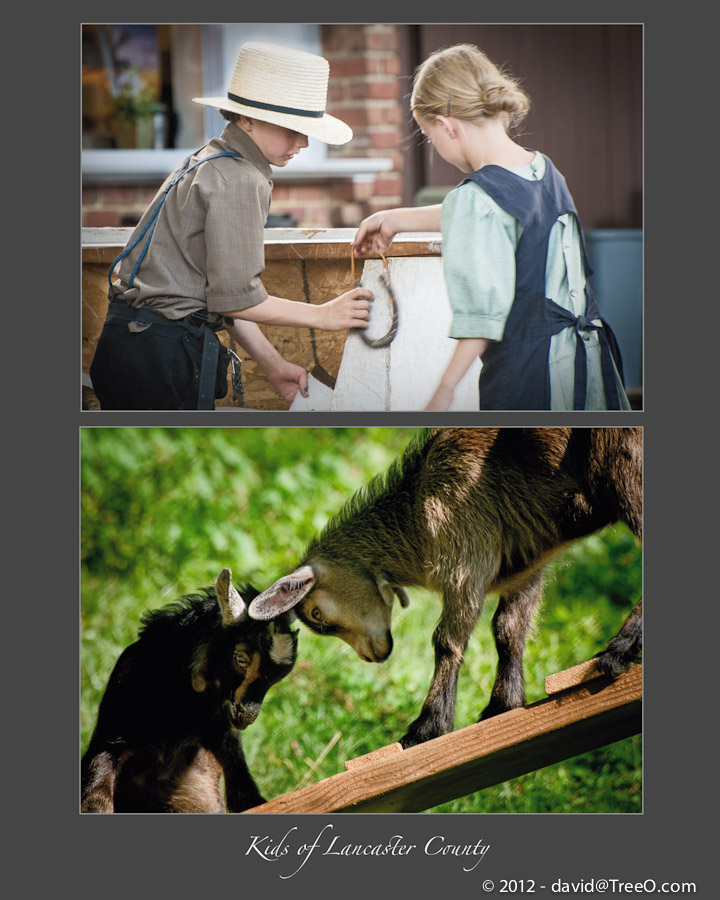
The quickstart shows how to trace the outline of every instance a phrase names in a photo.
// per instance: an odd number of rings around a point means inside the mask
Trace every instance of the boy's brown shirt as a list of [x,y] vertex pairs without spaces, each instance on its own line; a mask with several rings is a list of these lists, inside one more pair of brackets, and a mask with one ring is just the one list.
[[[242,158],[222,157],[205,162],[186,174],[170,189],[158,219],[149,250],[136,274],[132,288],[127,288],[128,280],[146,239],[142,239],[116,270],[110,297],[117,296],[135,307],[147,306],[160,311],[170,319],[177,319],[199,310],[221,313],[253,307],[268,297],[260,278],[265,266],[263,232],[269,209],[272,189],[272,172],[269,164],[253,141],[236,125],[228,124],[221,135],[195,154],[190,163],[218,152],[231,151],[241,154]],[[163,190],[176,175],[177,169],[164,183],[135,229],[129,243],[139,234],[162,196]]]

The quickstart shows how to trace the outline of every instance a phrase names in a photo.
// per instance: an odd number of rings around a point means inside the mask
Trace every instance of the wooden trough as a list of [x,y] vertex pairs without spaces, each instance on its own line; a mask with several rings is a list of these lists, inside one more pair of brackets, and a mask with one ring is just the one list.
[[642,730],[642,665],[637,665],[614,681],[598,674],[593,660],[547,678],[545,684],[548,698],[405,750],[397,743],[345,763],[346,771],[246,811],[252,813],[419,812],[635,734]]
[[[262,281],[270,294],[318,305],[353,287],[350,249],[355,229],[266,229],[264,237],[266,266]],[[86,380],[107,308],[107,274],[109,266],[125,247],[132,230],[128,228],[82,228],[82,369]],[[286,359],[320,375],[332,384],[337,377],[348,332],[331,333],[308,329],[273,327],[262,329],[268,338]],[[244,395],[240,403],[247,408],[266,410],[286,409],[287,405],[274,391],[260,369],[222,332],[221,339],[243,357]],[[388,257],[440,257],[440,234],[416,234],[399,234],[390,249]],[[226,398],[217,402],[218,407],[234,406],[230,391]]]

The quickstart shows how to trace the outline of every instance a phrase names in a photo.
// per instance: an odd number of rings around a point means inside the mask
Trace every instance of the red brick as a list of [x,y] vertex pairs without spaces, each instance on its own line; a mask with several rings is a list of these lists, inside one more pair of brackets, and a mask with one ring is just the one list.
[[403,184],[402,176],[398,173],[387,173],[386,175],[376,178],[372,188],[373,195],[379,195],[384,196],[402,194]]
[[376,203],[377,202],[368,203],[363,210],[363,216],[366,217],[376,212],[383,211],[388,209],[388,204],[386,200],[382,202]]
[[341,37],[337,26],[321,26],[322,50],[323,54],[326,58],[339,50],[341,45]]
[[343,81],[335,80],[337,81],[331,81],[328,86],[327,97],[328,105],[340,102],[345,98],[345,85]]
[[285,184],[279,185],[275,184],[273,187],[272,198],[273,203],[281,202],[289,200],[291,195],[291,190],[289,185]]
[[121,213],[109,210],[96,210],[87,212],[87,227],[119,227],[121,222]]
[[398,89],[399,85],[396,79],[387,81],[381,81],[367,82],[366,87],[367,95],[368,99],[397,99],[399,93]]
[[359,204],[345,204],[341,206],[332,207],[330,210],[330,218],[331,226],[336,228],[357,227],[364,217],[364,208]]
[[98,199],[98,190],[94,187],[83,187],[82,192],[82,206],[88,206],[92,205],[96,203]]
[[366,42],[368,49],[375,50],[396,50],[398,46],[398,38],[395,30],[385,30],[381,31],[371,31],[366,37]]
[[133,205],[136,201],[136,188],[133,186],[122,187],[118,185],[113,187],[104,187],[102,190],[102,203],[109,206],[120,205]]
[[380,71],[386,74],[396,76],[400,74],[400,61],[398,56],[394,55],[389,55],[380,60],[381,66]]
[[364,27],[356,25],[350,25],[346,26],[338,26],[339,51],[346,53],[360,52],[366,50],[368,36]]
[[333,109],[333,114],[345,122],[352,128],[366,126],[370,123],[370,111],[366,106],[359,107],[341,107]]
[[294,193],[296,200],[307,201],[318,200],[323,201],[325,197],[325,188],[321,185],[303,185],[296,187]]
[[390,149],[396,149],[399,145],[402,138],[398,129],[387,129],[381,130],[373,129],[369,136],[369,143],[372,148],[385,150]]
[[402,118],[400,109],[396,103],[385,103],[381,105],[372,105],[367,107],[367,120],[370,125],[397,125],[401,123]]
[[362,55],[357,57],[341,58],[330,61],[330,80],[348,77],[353,77],[365,74],[371,70],[371,64],[373,61]]
[[341,153],[336,154],[336,156],[353,156],[359,151],[363,151],[370,147],[370,138],[367,134],[355,132],[353,138],[348,145],[344,145],[349,149]]
[[365,201],[370,198],[372,190],[372,186],[371,182],[360,182],[344,181],[335,184],[332,189],[331,195],[334,200],[353,202]]
[[388,100],[397,101],[398,97],[398,82],[394,79],[380,79],[376,77],[372,80],[366,79],[353,80],[345,84],[345,91],[348,97],[353,100],[364,100],[368,99],[377,100]]

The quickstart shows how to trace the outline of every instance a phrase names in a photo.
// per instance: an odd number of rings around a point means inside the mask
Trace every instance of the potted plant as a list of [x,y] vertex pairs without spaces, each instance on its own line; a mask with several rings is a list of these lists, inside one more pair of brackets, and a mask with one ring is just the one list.
[[154,116],[163,111],[163,107],[144,84],[136,69],[130,68],[118,76],[116,83],[117,90],[114,100],[114,133],[115,143],[118,148],[152,148],[154,144]]

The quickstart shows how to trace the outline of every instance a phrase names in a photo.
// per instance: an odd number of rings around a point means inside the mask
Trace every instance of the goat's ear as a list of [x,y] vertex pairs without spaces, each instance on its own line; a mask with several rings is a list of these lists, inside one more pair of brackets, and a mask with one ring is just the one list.
[[314,570],[309,566],[304,566],[293,573],[278,580],[270,587],[253,599],[249,606],[249,614],[252,619],[263,620],[269,620],[293,608],[312,590],[316,583],[316,576]]
[[247,607],[242,597],[232,583],[232,574],[230,568],[224,568],[218,576],[215,585],[216,595],[221,609],[223,625],[227,626],[237,624],[247,617]]
[[383,600],[387,606],[392,607],[396,594],[402,607],[407,607],[409,604],[409,598],[403,587],[390,584],[387,580],[380,576],[376,576],[376,584]]

